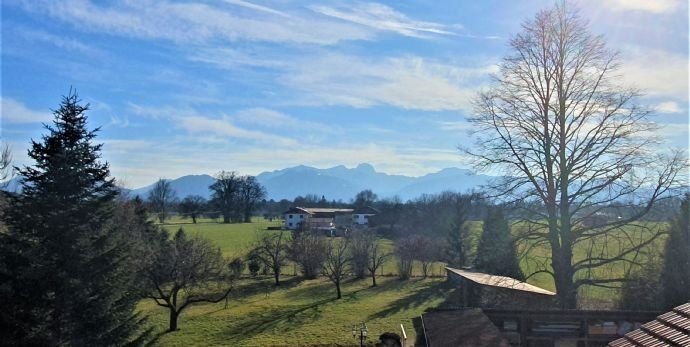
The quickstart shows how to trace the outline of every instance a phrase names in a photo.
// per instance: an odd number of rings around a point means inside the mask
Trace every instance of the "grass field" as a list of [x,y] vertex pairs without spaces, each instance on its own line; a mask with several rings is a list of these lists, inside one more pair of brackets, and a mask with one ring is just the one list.
[[[277,289],[273,287],[270,280],[245,280],[237,286],[226,309],[223,303],[192,306],[180,316],[179,331],[161,334],[156,345],[163,346],[279,346],[356,345],[351,335],[352,326],[362,321],[367,323],[369,334],[375,341],[380,334],[389,331],[399,333],[400,323],[405,326],[410,342],[415,340],[414,320],[427,308],[439,305],[446,296],[448,289],[444,281],[437,279],[402,281],[392,278],[382,278],[378,287],[370,288],[368,281],[347,281],[343,287],[343,298],[336,301],[334,286],[325,279],[302,281],[294,276]],[[151,302],[143,301],[139,307],[149,314],[157,332],[164,332],[167,326],[167,311]]]
[[[181,315],[179,323],[180,330],[172,333],[166,333],[168,314],[165,309],[157,306],[151,301],[142,301],[139,308],[151,317],[151,323],[160,335],[157,344],[163,346],[225,345],[230,346],[304,346],[335,345],[340,346],[357,345],[351,335],[351,326],[359,322],[366,321],[374,341],[382,332],[398,332],[400,323],[404,325],[412,342],[415,337],[414,320],[425,310],[442,304],[450,289],[442,277],[426,279],[415,278],[409,281],[401,281],[392,275],[378,278],[380,287],[370,288],[370,280],[349,280],[343,286],[343,299],[335,300],[335,288],[326,278],[304,281],[294,275],[296,267],[289,265],[283,269],[283,286],[274,289],[271,278],[255,279],[245,278],[237,284],[226,309],[223,303],[192,306]],[[252,223],[224,224],[202,219],[196,224],[191,224],[191,220],[174,218],[161,226],[172,232],[183,226],[188,233],[209,238],[219,246],[226,257],[237,257],[245,255],[260,232],[265,232],[266,227],[280,225],[277,221],[270,222],[262,219],[255,219]],[[619,293],[614,289],[587,288],[580,293],[582,298],[596,302],[614,302]],[[551,278],[547,276],[535,276],[528,282],[553,291],[554,286]],[[470,248],[475,249],[481,227],[481,222],[471,224]],[[397,272],[395,260],[391,259],[383,267],[382,274],[393,274]],[[434,275],[445,275],[442,262],[431,267]],[[391,251],[393,246],[391,240],[381,239],[382,244]],[[524,258],[521,265],[526,272],[530,270],[530,262]],[[536,250],[537,255],[548,255],[548,249],[544,248]],[[583,249],[576,249],[576,259],[586,255]],[[661,239],[649,249],[654,253],[662,243]],[[609,274],[618,274],[623,270],[616,268],[608,268]],[[422,275],[418,264],[413,271],[413,275]]]

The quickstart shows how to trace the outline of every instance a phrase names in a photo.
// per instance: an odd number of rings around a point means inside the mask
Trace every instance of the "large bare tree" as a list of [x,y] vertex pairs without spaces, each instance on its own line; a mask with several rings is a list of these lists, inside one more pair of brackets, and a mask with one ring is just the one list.
[[[477,147],[465,150],[475,158],[476,168],[502,174],[506,177],[494,186],[507,197],[524,202],[528,215],[526,222],[521,224],[524,238],[534,247],[549,247],[551,256],[535,271],[553,276],[561,308],[576,308],[578,288],[585,285],[608,286],[620,284],[622,276],[612,273],[603,276],[601,270],[616,264],[628,266],[635,263],[636,255],[660,235],[659,230],[650,230],[652,224],[639,222],[658,200],[668,197],[672,189],[682,177],[682,167],[688,164],[683,153],[674,153],[663,157],[655,152],[657,126],[649,120],[651,110],[637,105],[638,90],[620,86],[618,53],[608,50],[602,37],[591,34],[584,19],[574,10],[562,3],[542,11],[522,25],[522,31],[509,41],[512,51],[502,62],[492,87],[480,94],[475,103],[475,113],[470,119],[477,131]],[[621,205],[629,212],[624,216],[604,217],[607,206],[612,203]],[[574,258],[574,248],[582,247],[587,255],[583,258]],[[587,223],[596,218],[598,223]]]
[[216,181],[208,187],[212,192],[212,198],[210,204],[218,208],[223,217],[223,223],[230,223],[233,216],[237,216],[238,198],[238,194],[241,184],[240,178],[235,171],[228,172],[226,171],[222,171],[216,175]]
[[251,222],[251,218],[252,214],[259,204],[266,196],[266,189],[258,182],[254,176],[242,176],[240,179],[240,185],[238,191],[240,206],[242,211],[243,221],[247,223]]

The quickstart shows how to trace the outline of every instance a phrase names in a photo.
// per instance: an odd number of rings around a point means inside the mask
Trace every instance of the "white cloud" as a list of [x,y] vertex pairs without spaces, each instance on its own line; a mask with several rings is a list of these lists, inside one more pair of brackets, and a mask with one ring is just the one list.
[[257,125],[265,128],[284,129],[301,129],[313,131],[326,132],[331,133],[332,129],[324,124],[299,119],[289,115],[273,110],[265,108],[251,108],[237,112],[234,118],[238,121],[247,124]]
[[468,109],[478,87],[487,81],[488,73],[496,71],[496,66],[487,64],[477,67],[460,67],[411,56],[394,58],[370,59],[344,55],[330,54],[299,61],[282,79],[283,83],[305,93],[307,99],[301,100],[307,104],[324,105],[344,105],[362,108],[378,105],[388,105],[405,109],[432,110],[449,110]]
[[80,53],[92,57],[102,58],[106,53],[103,51],[86,44],[76,39],[64,36],[59,36],[42,31],[29,29],[17,30],[17,33],[32,43],[37,42],[41,42],[50,44],[54,46],[73,53]]
[[687,0],[604,0],[603,5],[615,11],[638,11],[654,13],[654,14],[671,13],[683,4],[681,2]]
[[620,73],[624,81],[642,90],[645,94],[653,96],[661,96],[670,97],[679,100],[688,100],[688,69],[689,63],[687,55],[679,54],[662,50],[651,49],[644,47],[629,47],[623,48],[621,61],[622,65]]
[[264,143],[273,144],[281,146],[293,146],[297,145],[297,141],[289,138],[266,133],[262,132],[244,129],[236,126],[228,119],[214,119],[198,116],[177,117],[176,119],[181,127],[194,134],[213,134],[232,138],[247,139]]
[[278,59],[267,59],[264,55],[257,52],[248,52],[230,48],[208,47],[210,48],[202,48],[193,52],[188,58],[190,60],[210,64],[220,68],[233,70],[241,67],[279,68],[285,67],[286,63]]
[[681,113],[683,110],[677,102],[671,101],[668,101],[660,103],[655,107],[658,112],[663,113]]
[[372,38],[372,32],[363,27],[347,23],[321,19],[310,16],[296,16],[286,20],[276,20],[275,15],[282,12],[243,1],[230,1],[233,4],[256,10],[253,16],[242,16],[235,14],[231,6],[222,7],[199,3],[181,3],[158,0],[136,1],[123,1],[109,6],[92,3],[87,0],[67,0],[58,2],[48,1],[25,3],[25,8],[30,11],[47,14],[62,21],[75,25],[78,29],[146,39],[158,39],[169,40],[179,43],[205,43],[216,40],[233,41],[239,40],[262,41],[281,43],[333,44],[345,40],[364,40]]
[[284,12],[280,11],[264,6],[263,6],[246,1],[240,0],[223,0],[226,2],[231,4],[248,8],[258,11],[264,12],[276,15],[287,18],[291,17],[290,15]]
[[1,97],[1,116],[2,123],[39,123],[43,122],[46,123],[50,121],[53,117],[50,111],[43,112],[30,109],[20,102],[10,98]]
[[440,129],[445,131],[454,132],[470,133],[473,129],[473,125],[466,121],[439,121],[437,123]]
[[430,34],[437,34],[448,35],[454,33],[447,29],[445,25],[441,24],[414,20],[399,12],[385,5],[376,3],[367,3],[350,6],[337,8],[325,6],[313,6],[312,10],[321,14],[365,26],[382,31],[389,31],[397,33],[401,35],[421,38],[426,37]]

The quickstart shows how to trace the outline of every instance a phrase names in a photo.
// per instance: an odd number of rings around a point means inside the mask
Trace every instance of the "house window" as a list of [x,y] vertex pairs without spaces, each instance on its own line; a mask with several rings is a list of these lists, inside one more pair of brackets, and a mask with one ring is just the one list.
[[304,217],[304,215],[300,215],[300,218],[303,219]]
[[289,225],[287,226],[292,227],[293,223],[291,222],[287,224]]
[[292,213],[291,215],[290,213],[289,218],[292,219],[293,217]]

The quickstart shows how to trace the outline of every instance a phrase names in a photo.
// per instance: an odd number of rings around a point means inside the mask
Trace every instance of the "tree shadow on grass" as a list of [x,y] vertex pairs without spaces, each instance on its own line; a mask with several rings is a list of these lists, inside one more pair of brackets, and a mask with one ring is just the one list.
[[247,316],[229,329],[221,333],[223,339],[237,343],[241,341],[252,339],[255,336],[268,331],[282,331],[293,330],[304,324],[318,319],[321,314],[321,306],[336,300],[334,297],[308,304],[299,306],[295,306],[277,307]]
[[[384,318],[402,311],[415,308],[423,305],[431,300],[438,298],[447,299],[450,292],[453,288],[452,284],[445,282],[436,282],[427,287],[418,290],[412,294],[401,298],[393,302],[385,309],[369,316],[368,320]],[[392,281],[386,283],[383,287],[391,282],[395,286],[404,286],[405,283],[399,284],[403,281]],[[383,288],[383,290],[391,290],[391,288]]]

